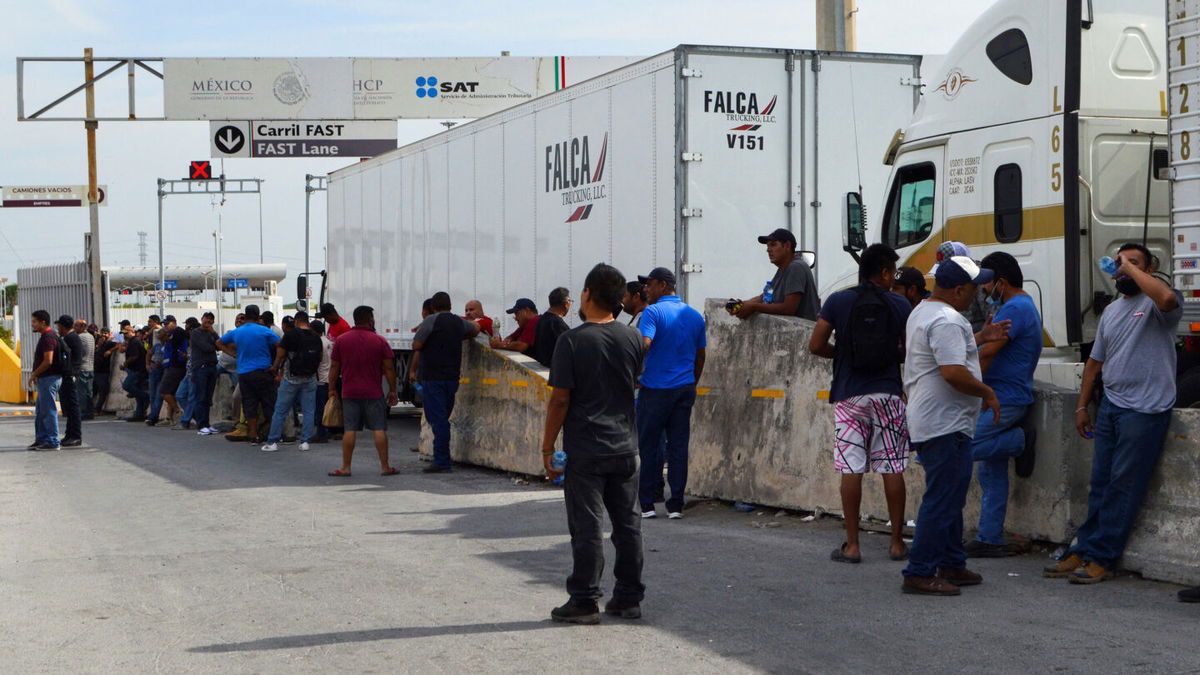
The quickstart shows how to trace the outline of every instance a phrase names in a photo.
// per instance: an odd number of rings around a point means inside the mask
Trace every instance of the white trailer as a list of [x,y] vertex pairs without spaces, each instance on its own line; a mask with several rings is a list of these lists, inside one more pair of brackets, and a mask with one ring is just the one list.
[[613,263],[630,278],[661,265],[675,270],[684,300],[699,308],[707,297],[755,296],[774,272],[755,236],[783,226],[795,230],[802,249],[815,253],[818,287],[843,275],[854,263],[844,252],[840,233],[849,192],[865,192],[868,199],[881,200],[888,172],[882,156],[894,132],[908,123],[919,100],[920,56],[695,46],[681,47],[332,173],[328,185],[327,299],[345,313],[360,303],[376,308],[377,328],[398,351],[408,350],[423,300],[438,290],[449,291],[457,311],[468,299],[480,299],[488,315],[503,320],[502,332],[516,328],[504,311],[518,297],[531,297],[542,309],[549,290],[563,285],[578,293],[587,271],[599,261]]

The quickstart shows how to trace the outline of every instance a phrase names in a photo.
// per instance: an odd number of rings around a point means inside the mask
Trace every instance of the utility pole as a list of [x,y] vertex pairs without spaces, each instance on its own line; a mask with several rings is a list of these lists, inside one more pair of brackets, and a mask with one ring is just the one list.
[[857,11],[856,0],[816,0],[816,29],[817,49],[827,51],[857,51],[856,18]]
[[99,122],[95,120],[94,66],[92,48],[84,48],[84,69],[85,80],[88,84],[85,93],[85,122],[88,170],[88,201],[90,228],[88,259],[90,266],[92,305],[90,321],[102,325],[108,324],[104,314],[106,307],[101,269],[97,174],[96,131]]

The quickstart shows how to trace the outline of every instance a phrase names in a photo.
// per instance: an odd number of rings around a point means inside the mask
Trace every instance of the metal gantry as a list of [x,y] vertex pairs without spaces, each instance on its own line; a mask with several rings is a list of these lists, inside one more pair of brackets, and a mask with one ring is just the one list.
[[[303,273],[307,276],[310,272],[310,217],[311,197],[314,192],[323,191],[327,191],[328,183],[328,177],[324,175],[317,175],[305,174],[305,242],[304,265]],[[297,298],[304,300],[308,298]]]
[[[260,252],[260,263],[262,259],[262,209],[261,186],[263,179],[255,178],[231,179],[222,175],[216,178],[208,179],[158,179],[158,256],[159,278],[158,288],[161,292],[158,297],[160,314],[165,313],[165,271],[163,253],[163,202],[166,197],[177,195],[221,195],[223,203],[225,195],[234,194],[258,194],[259,208]],[[216,291],[217,309],[217,322],[221,323],[222,296],[220,259],[218,242]],[[219,230],[214,236],[219,240],[223,237]]]

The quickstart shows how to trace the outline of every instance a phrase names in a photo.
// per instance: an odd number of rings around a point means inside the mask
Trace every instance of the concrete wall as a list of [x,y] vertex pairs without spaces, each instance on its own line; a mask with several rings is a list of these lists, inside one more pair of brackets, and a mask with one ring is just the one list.
[[[451,419],[451,457],[455,461],[532,475],[544,474],[540,451],[547,403],[550,392],[547,383],[548,369],[531,358],[515,352],[491,349],[484,338],[464,342],[462,371],[455,409]],[[422,420],[421,453],[432,456],[432,432]]]
[[[711,300],[707,307],[708,357],[692,421],[689,493],[770,506],[840,514],[839,476],[832,470],[833,415],[827,399],[832,362],[809,355],[807,346],[814,323],[799,319],[759,315],[744,323],[726,314],[721,303]],[[452,457],[458,461],[534,475],[542,474],[540,447],[548,389],[545,384],[546,369],[522,355],[492,350],[480,341],[464,344],[463,380],[452,420]],[[1010,476],[1011,496],[1006,527],[1010,533],[1033,539],[1066,543],[1086,517],[1092,445],[1074,431],[1075,392],[1039,383],[1033,412],[1039,428],[1036,471],[1028,480]],[[1162,458],[1126,553],[1124,566],[1151,578],[1200,584],[1200,411],[1177,410]],[[864,491],[863,514],[887,520],[881,480],[869,477]],[[913,461],[907,474],[908,496],[906,519],[915,519],[924,487],[923,470]],[[973,484],[965,514],[968,529],[978,524],[979,491]],[[422,453],[430,453],[432,439],[426,426],[422,436]]]

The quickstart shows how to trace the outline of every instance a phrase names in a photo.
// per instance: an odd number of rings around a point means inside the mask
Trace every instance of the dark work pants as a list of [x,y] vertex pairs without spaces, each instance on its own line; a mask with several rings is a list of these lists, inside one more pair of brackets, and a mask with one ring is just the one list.
[[572,457],[570,448],[566,448],[569,459],[564,482],[564,496],[573,557],[573,570],[566,583],[566,588],[572,599],[578,602],[594,602],[602,596],[600,585],[604,568],[603,513],[606,509],[612,525],[611,539],[616,551],[614,569],[615,582],[613,598],[636,603],[642,600],[645,588],[641,580],[643,561],[640,514],[635,510],[638,490],[638,459],[633,456],[606,458]]
[[80,405],[74,375],[63,375],[59,393],[59,398],[62,412],[66,420],[64,439],[82,439]]
[[101,414],[105,412],[105,406],[108,396],[111,383],[109,372],[96,372],[93,387],[93,410],[94,414]]
[[328,384],[318,384],[316,392],[315,408],[316,438],[323,438],[327,437],[329,432],[323,423],[324,410],[328,400]]
[[[642,465],[639,494],[642,511],[653,510],[655,494],[660,489],[664,458],[668,465],[667,481],[671,493],[665,504],[669,512],[682,512],[687,480],[690,431],[690,417],[696,398],[696,390],[694,384],[670,389],[641,388],[637,402],[637,429]],[[666,440],[664,451],[663,441],[664,431]]]
[[962,569],[966,567],[966,554],[963,543],[963,513],[972,471],[971,438],[963,433],[951,433],[921,442],[912,442],[911,447],[918,455],[925,472],[926,486],[909,555],[909,564],[902,574],[907,577],[934,577],[938,568]]

